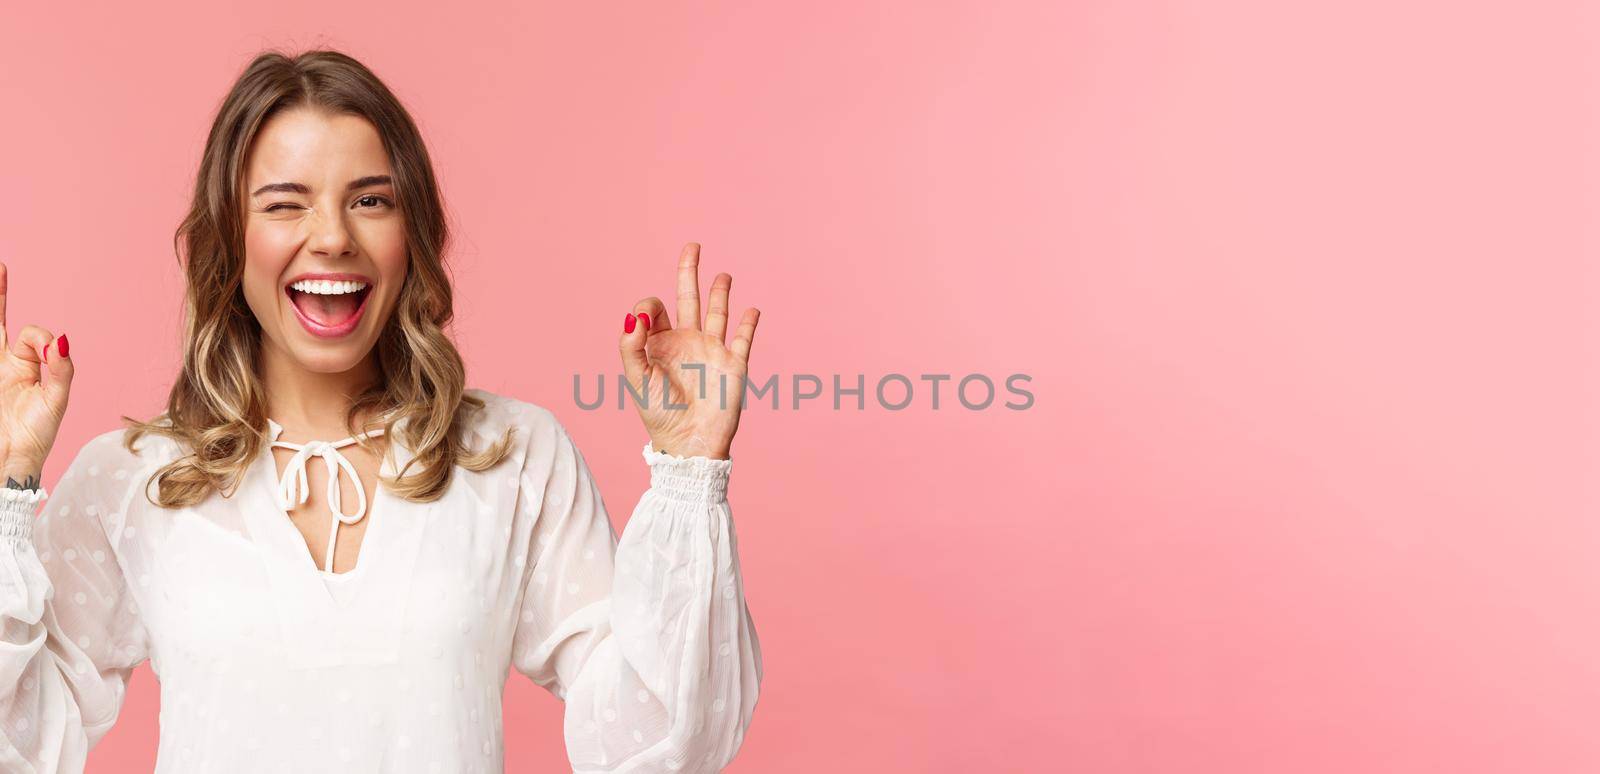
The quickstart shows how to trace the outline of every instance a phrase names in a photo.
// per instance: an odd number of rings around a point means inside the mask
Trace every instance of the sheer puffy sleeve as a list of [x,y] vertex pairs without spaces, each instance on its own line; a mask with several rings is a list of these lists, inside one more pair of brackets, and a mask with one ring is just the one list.
[[119,528],[137,486],[132,454],[121,448],[122,430],[97,436],[82,448],[50,492],[45,489],[0,491],[0,772],[83,772],[89,750],[110,730],[120,711],[131,671],[147,657],[147,636],[108,535],[108,523]]
[[512,655],[515,668],[565,701],[564,738],[574,772],[716,772],[728,764],[739,750],[756,706],[762,671],[759,643],[745,600],[733,522],[726,496],[731,460],[674,457],[643,447],[651,479],[619,541],[584,459],[561,424],[540,408],[524,462],[518,508],[534,518]]

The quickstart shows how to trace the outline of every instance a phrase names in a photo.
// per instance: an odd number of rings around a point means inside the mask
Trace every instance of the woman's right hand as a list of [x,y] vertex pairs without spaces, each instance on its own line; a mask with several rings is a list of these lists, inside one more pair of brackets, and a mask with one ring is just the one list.
[[[12,485],[10,480],[26,487],[37,487],[43,466],[65,415],[74,370],[66,337],[54,337],[47,329],[34,325],[25,325],[12,337],[6,323],[7,273],[4,263],[0,263],[0,417],[0,480],[0,486]],[[49,373],[48,384],[43,377],[46,367]]]

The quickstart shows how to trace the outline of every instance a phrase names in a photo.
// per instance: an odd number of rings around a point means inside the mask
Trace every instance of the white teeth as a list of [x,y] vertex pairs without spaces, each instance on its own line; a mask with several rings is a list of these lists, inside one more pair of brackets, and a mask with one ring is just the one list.
[[315,294],[333,295],[357,292],[367,287],[366,283],[354,281],[303,280],[291,284],[291,288],[298,291]]

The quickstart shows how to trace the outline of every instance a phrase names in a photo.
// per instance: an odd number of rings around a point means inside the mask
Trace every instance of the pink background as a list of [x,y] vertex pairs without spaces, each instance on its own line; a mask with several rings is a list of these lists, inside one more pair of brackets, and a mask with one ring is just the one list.
[[[737,772],[1592,772],[1600,769],[1600,537],[1596,393],[1596,49],[1578,5],[1422,3],[1097,3],[586,4],[200,3],[65,13],[18,3],[0,24],[0,256],[12,269],[11,319],[69,332],[80,375],[47,486],[82,442],[126,414],[153,415],[177,369],[178,273],[170,246],[213,109],[247,58],[262,47],[336,45],[370,64],[414,111],[432,148],[457,229],[458,335],[474,384],[552,407],[580,441],[620,529],[647,480],[633,413],[576,409],[571,374],[615,373],[619,319],[638,297],[671,294],[676,248],[702,241],[705,278],[730,270],[735,307],[764,310],[751,367],[764,374],[1032,374],[1033,409],[965,411],[946,389],[935,412],[923,392],[908,411],[751,408],[735,447],[734,505],[750,604],[763,643],[768,677]],[[563,771],[559,702],[513,672],[507,702],[509,771]],[[157,683],[141,668],[119,724],[93,756],[92,771],[149,771],[155,758]]]

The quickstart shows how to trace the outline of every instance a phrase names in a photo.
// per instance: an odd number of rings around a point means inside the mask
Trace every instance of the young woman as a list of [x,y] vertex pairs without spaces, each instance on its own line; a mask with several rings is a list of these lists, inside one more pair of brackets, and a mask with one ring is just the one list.
[[162,685],[157,772],[489,772],[502,770],[501,689],[511,666],[565,701],[564,740],[573,769],[586,772],[717,771],[735,756],[752,716],[762,675],[760,647],[746,604],[726,490],[742,400],[718,395],[719,384],[742,385],[758,313],[749,309],[727,344],[729,275],[716,276],[702,323],[695,243],[678,257],[676,327],[654,296],[634,305],[619,340],[624,368],[650,441],[642,449],[652,478],[619,542],[584,458],[549,409],[464,385],[464,366],[445,329],[453,313],[442,259],[447,232],[430,160],[414,123],[390,91],[359,62],[334,51],[256,57],[229,92],[212,126],[179,242],[187,282],[184,363],[162,414],[91,438],[48,493],[39,478],[66,409],[76,366],[68,339],[34,325],[5,329],[5,272],[0,272],[0,575],[0,772],[76,772],[118,717],[130,671],[149,657]]

